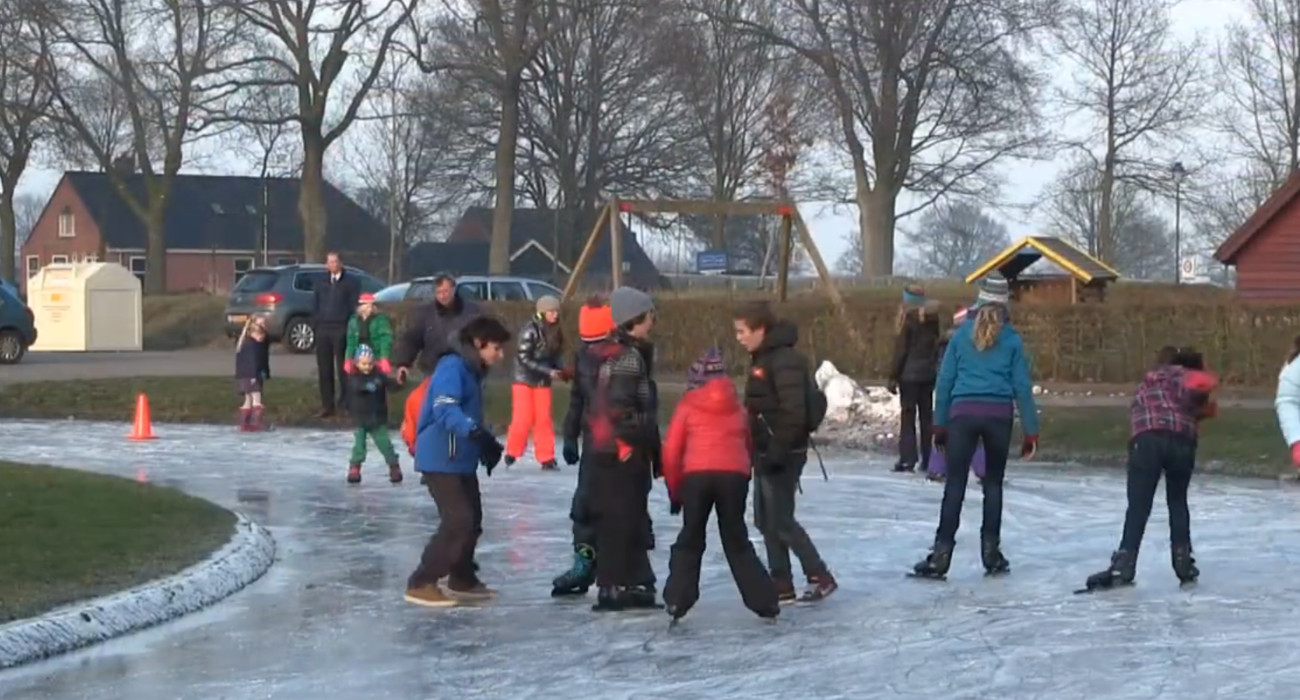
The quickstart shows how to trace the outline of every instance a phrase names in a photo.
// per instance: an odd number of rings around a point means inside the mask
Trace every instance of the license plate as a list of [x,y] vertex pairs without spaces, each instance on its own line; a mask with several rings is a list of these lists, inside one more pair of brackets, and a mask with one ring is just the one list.
[[228,315],[228,323],[245,323],[249,317],[247,315]]

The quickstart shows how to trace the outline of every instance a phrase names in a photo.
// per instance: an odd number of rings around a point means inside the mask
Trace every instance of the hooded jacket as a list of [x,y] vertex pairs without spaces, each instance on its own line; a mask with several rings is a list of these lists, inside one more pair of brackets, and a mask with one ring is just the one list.
[[794,348],[798,340],[798,329],[792,322],[780,321],[767,330],[763,343],[751,356],[751,365],[744,392],[744,405],[748,412],[754,449],[772,463],[782,462],[793,452],[806,450],[808,446],[807,399],[809,376],[808,359]]
[[396,367],[410,367],[419,360],[418,368],[425,374],[431,374],[436,364],[446,352],[455,350],[455,344],[451,339],[468,322],[481,314],[480,306],[457,295],[450,306],[442,306],[436,300],[420,306],[411,312],[400,340],[396,345],[392,363]]
[[456,350],[442,355],[437,362],[424,397],[416,427],[415,463],[417,472],[433,473],[474,474],[479,467],[480,449],[468,436],[483,423],[483,382],[486,372],[476,348],[460,345]]
[[560,338],[555,327],[548,329],[545,321],[535,316],[527,322],[518,334],[518,342],[514,362],[513,383],[534,387],[550,387],[552,383],[551,372],[561,369],[561,355]]
[[922,383],[927,384],[935,382],[937,375],[937,367],[940,356],[937,351],[941,341],[940,327],[935,305],[931,303],[926,307],[924,321],[916,310],[910,310],[905,314],[903,326],[896,338],[890,377],[894,382]]
[[679,402],[667,430],[663,445],[663,474],[671,501],[678,502],[682,479],[689,474],[712,472],[750,475],[752,443],[747,416],[737,396],[734,384],[728,379],[713,379],[695,389],[687,391]]

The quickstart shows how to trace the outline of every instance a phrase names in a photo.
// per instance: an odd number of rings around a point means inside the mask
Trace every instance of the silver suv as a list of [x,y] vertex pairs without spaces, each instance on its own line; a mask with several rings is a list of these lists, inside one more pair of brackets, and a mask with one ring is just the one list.
[[[456,278],[458,295],[465,299],[480,301],[534,301],[543,296],[550,295],[560,298],[564,292],[551,284],[527,278],[504,276],[465,276]],[[395,303],[405,301],[425,301],[434,299],[434,276],[414,278],[410,281],[392,285],[383,289],[376,294],[376,303]]]

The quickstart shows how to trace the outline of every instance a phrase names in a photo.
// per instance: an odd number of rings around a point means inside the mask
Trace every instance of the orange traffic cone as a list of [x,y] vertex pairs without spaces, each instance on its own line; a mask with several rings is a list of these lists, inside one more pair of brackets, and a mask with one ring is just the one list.
[[143,441],[157,439],[153,433],[149,405],[147,397],[143,392],[137,396],[133,428],[127,439],[134,441]]

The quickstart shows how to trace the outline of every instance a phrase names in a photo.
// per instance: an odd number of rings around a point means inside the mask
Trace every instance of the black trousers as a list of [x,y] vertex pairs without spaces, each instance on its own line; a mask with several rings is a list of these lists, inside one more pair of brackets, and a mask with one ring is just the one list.
[[[315,350],[318,373],[318,380],[322,410],[333,411],[336,407],[346,409],[346,400],[345,396],[347,383],[343,369],[346,349],[346,324],[318,323],[314,328]],[[336,375],[338,381],[337,386],[338,390],[336,399]]]
[[1000,539],[1003,502],[1003,486],[1014,421],[1011,417],[967,416],[955,416],[948,425],[947,456],[947,473],[939,523],[935,541],[937,545],[953,546],[959,525],[970,471],[970,465],[978,445],[983,445],[986,457],[986,472],[982,482],[984,499],[981,539]]
[[797,452],[783,470],[771,473],[756,473],[755,486],[755,519],[763,538],[767,555],[767,562],[772,578],[779,584],[789,585],[792,581],[791,550],[797,557],[806,576],[819,576],[827,572],[827,568],[812,540],[795,517],[796,497],[800,477],[807,458],[807,452]]
[[682,528],[671,550],[669,572],[664,591],[664,602],[684,613],[698,601],[701,566],[706,544],[706,530],[711,513],[716,510],[722,547],[732,574],[746,607],[757,613],[770,611],[778,607],[777,589],[750,542],[745,521],[749,482],[749,475],[718,472],[689,474],[683,478],[681,488]]
[[1195,464],[1196,444],[1193,438],[1168,431],[1149,431],[1138,434],[1130,441],[1127,471],[1127,508],[1120,548],[1136,555],[1139,551],[1152,508],[1154,498],[1162,473],[1166,476],[1166,494],[1169,517],[1171,546],[1191,548],[1190,523],[1187,495]]
[[428,490],[438,507],[439,521],[437,529],[425,547],[418,567],[408,580],[408,587],[412,588],[424,585],[434,585],[442,577],[449,576],[448,587],[457,590],[467,590],[478,582],[474,565],[475,548],[482,530],[482,502],[477,474],[446,474],[428,473],[425,480]]
[[648,554],[648,491],[645,480],[650,479],[648,461],[638,450],[627,461],[620,461],[615,455],[593,454],[589,479],[589,509],[594,518],[597,556],[597,583],[600,587],[653,585],[655,578]]
[[584,446],[578,466],[577,483],[571,500],[570,518],[572,522],[573,545],[576,547],[585,545],[594,549],[596,545],[596,533],[591,505],[591,476],[595,468],[592,464],[594,455]]
[[929,466],[932,440],[934,382],[902,382],[899,386],[901,413],[900,444],[900,463],[914,466],[918,464],[917,427],[920,433],[919,462],[925,469]]

